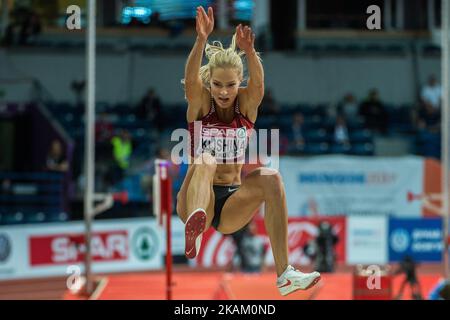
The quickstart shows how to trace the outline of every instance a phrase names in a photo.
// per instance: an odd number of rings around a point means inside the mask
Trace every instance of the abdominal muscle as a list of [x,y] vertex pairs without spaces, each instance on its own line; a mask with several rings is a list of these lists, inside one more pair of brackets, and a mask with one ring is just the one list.
[[228,186],[231,185],[241,185],[241,171],[243,164],[217,164],[216,172],[213,181],[213,185],[224,185]]
[[[225,186],[236,185],[241,185],[241,172],[243,165],[242,163],[236,163],[224,164],[218,163],[216,169],[215,174],[213,180],[213,185],[221,185]],[[190,162],[189,166],[189,170],[192,169],[191,166],[196,165],[192,157],[190,155],[189,158]]]

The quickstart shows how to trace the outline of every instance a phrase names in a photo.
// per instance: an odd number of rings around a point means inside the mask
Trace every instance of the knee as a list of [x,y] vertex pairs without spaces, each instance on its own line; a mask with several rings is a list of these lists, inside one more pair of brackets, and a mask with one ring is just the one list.
[[261,179],[261,184],[265,197],[272,196],[279,196],[284,194],[284,186],[281,174],[277,170],[269,168],[262,168],[260,173]]
[[203,153],[196,159],[195,166],[196,166],[195,170],[199,170],[203,172],[210,175],[214,175],[217,167],[217,162],[215,158],[215,157],[208,153]]

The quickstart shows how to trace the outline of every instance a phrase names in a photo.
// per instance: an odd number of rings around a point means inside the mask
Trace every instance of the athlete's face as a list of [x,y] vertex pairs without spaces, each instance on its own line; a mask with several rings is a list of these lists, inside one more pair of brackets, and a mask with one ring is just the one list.
[[236,98],[238,94],[238,90],[241,80],[239,76],[239,71],[233,68],[213,68],[210,82],[211,90],[211,94],[214,99],[217,106],[221,108],[228,108],[233,106]]

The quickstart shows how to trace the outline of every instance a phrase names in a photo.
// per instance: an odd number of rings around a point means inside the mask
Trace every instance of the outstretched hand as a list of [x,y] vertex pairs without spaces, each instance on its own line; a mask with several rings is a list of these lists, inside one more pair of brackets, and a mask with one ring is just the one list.
[[197,6],[196,25],[196,30],[199,37],[206,40],[211,33],[214,27],[214,16],[212,7],[208,7],[208,14],[206,14],[205,9],[204,11],[203,7],[199,6],[198,8]]
[[252,31],[250,27],[247,26],[243,27],[240,23],[236,28],[236,42],[239,48],[245,52],[247,53],[252,51],[254,47],[255,35]]

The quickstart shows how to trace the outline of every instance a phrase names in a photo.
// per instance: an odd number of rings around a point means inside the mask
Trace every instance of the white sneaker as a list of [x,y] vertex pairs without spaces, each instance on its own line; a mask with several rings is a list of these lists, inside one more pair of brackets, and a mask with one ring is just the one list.
[[277,280],[277,286],[279,290],[280,294],[284,296],[297,290],[306,290],[312,287],[319,282],[321,278],[320,273],[315,271],[311,273],[303,273],[289,265],[283,273]]
[[185,254],[187,258],[192,259],[196,257],[200,251],[200,247],[202,239],[202,234],[204,231],[206,224],[206,213],[203,209],[199,208],[192,213],[188,218],[186,222],[185,229]]

